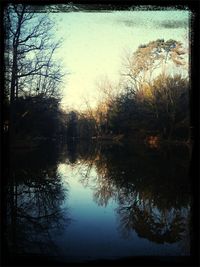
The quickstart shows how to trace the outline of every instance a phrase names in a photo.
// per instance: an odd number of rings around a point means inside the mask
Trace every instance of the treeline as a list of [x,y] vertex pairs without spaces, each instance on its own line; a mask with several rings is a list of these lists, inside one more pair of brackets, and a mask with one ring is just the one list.
[[189,138],[189,85],[188,80],[179,76],[174,77],[161,75],[154,80],[151,85],[146,85],[136,92],[125,92],[120,95],[109,105],[107,117],[108,117],[108,129],[117,134],[132,135],[137,133],[142,134],[148,134],[159,135],[165,139],[178,138],[185,139]]
[[98,105],[96,109],[88,108],[85,112],[75,111],[65,112],[60,109],[59,99],[39,94],[35,96],[19,97],[14,104],[14,121],[15,135],[23,139],[35,137],[71,139],[76,138],[85,139],[106,138],[110,139],[117,138],[130,138],[139,137],[144,138],[149,135],[158,136],[163,139],[183,140],[187,141],[190,137],[189,90],[189,80],[178,75],[176,76],[160,76],[155,79],[151,86],[145,86],[136,92],[130,90],[126,90]]
[[69,136],[82,138],[93,137],[110,137],[114,136],[133,137],[139,136],[144,137],[148,135],[157,135],[164,139],[179,139],[186,140],[190,137],[189,126],[190,117],[189,110],[189,82],[187,78],[184,78],[179,75],[173,77],[168,75],[164,77],[161,75],[154,80],[151,86],[147,85],[143,86],[140,90],[136,91],[129,90],[125,90],[116,96],[109,99],[95,110],[88,110],[84,113],[80,113],[73,111],[68,114],[67,126],[68,130],[67,131]]
[[87,107],[86,111],[80,114],[80,112],[74,112],[69,124],[71,129],[75,129],[69,134],[75,137],[81,137],[90,136],[108,138],[134,137],[138,136],[144,138],[148,136],[156,136],[162,139],[178,139],[188,141],[190,138],[190,125],[189,100],[190,84],[188,74],[189,67],[188,64],[188,54],[187,50],[182,43],[174,40],[167,40],[159,39],[140,46],[133,54],[127,54],[124,61],[123,84],[114,87],[108,80],[100,89],[102,96],[96,108],[92,109],[87,102]]

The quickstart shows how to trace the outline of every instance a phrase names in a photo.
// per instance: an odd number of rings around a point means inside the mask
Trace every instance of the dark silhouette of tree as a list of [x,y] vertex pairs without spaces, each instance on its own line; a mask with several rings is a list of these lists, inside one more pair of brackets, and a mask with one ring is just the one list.
[[190,118],[189,109],[189,80],[178,75],[174,77],[166,77],[160,76],[154,81],[151,89],[152,93],[152,102],[154,109],[155,115],[153,116],[157,118],[155,125],[159,130],[159,132],[164,134],[165,137],[171,138],[175,133],[178,138],[182,137],[189,138],[189,129],[190,123],[189,116]]
[[70,138],[76,138],[77,136],[77,129],[78,115],[75,111],[71,111],[67,116],[68,117],[67,126],[67,136]]
[[44,95],[41,94],[39,95],[25,98],[19,97],[17,101],[13,104],[14,110],[15,108],[15,113],[13,117],[15,124],[15,137],[12,137],[17,140],[28,139],[34,143],[34,140],[41,138],[41,140],[45,138],[57,138],[58,141],[60,136],[66,134],[65,116],[60,109],[59,104],[59,100],[55,98],[51,97],[46,98]]
[[[39,132],[39,135],[46,136],[43,129],[40,133],[39,119],[42,114],[33,114],[37,109],[44,110],[47,117],[47,112],[45,112],[47,106],[38,108],[39,102],[44,103],[43,99],[46,98],[49,103],[49,116],[46,122],[46,133],[49,129],[50,137],[56,133],[49,127],[55,128],[55,122],[58,112],[53,115],[50,107],[52,102],[52,106],[56,106],[53,103],[60,99],[61,94],[60,89],[60,85],[63,75],[60,64],[55,60],[54,55],[57,48],[59,47],[60,41],[54,41],[55,39],[52,34],[52,30],[55,24],[49,18],[47,13],[38,13],[36,9],[32,6],[24,4],[8,4],[5,10],[4,16],[5,20],[5,33],[6,37],[5,46],[5,81],[6,90],[9,94],[9,111],[10,115],[9,120],[9,127],[10,141],[12,144],[16,143],[16,136],[17,138],[16,127],[19,135],[21,130],[23,136],[23,123],[27,124],[27,119],[33,119],[32,124],[39,128],[35,129],[33,125],[32,136],[34,136],[34,132]],[[36,107],[33,107],[37,101]],[[23,109],[22,113],[19,112]],[[30,125],[28,128],[31,129]]]
[[188,79],[177,75],[173,77],[160,75],[152,81],[151,85],[144,85],[136,92],[127,89],[113,100],[111,104],[108,104],[107,115],[107,123],[109,131],[111,131],[115,134],[123,134],[124,136],[135,137],[143,132],[143,136],[151,134],[158,135],[165,139],[183,139],[188,140],[190,137],[189,127],[190,129],[189,112],[189,92],[190,88]]
[[6,51],[8,60],[6,61],[7,65],[6,66],[7,78],[10,83],[10,98],[11,104],[20,95],[34,95],[40,93],[42,93],[48,96],[58,96],[58,86],[61,81],[62,75],[60,65],[55,62],[53,58],[54,52],[59,46],[59,41],[54,43],[51,31],[53,27],[53,23],[49,18],[47,14],[37,13],[32,6],[21,4],[9,4],[5,11],[5,26],[7,39],[6,46]]

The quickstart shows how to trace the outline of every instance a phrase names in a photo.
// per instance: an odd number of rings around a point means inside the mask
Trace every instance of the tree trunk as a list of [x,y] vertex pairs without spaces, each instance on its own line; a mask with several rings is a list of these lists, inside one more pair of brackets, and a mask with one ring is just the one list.
[[13,59],[12,70],[11,79],[10,96],[10,128],[9,131],[10,143],[11,147],[14,141],[15,136],[14,117],[14,111],[15,93],[16,80],[17,72],[17,49],[15,45],[13,48]]

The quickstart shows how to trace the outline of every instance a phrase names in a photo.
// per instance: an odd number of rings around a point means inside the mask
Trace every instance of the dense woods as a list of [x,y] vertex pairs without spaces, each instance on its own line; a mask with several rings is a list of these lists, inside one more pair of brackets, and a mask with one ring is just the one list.
[[5,92],[4,105],[5,115],[4,126],[5,132],[9,131],[12,142],[18,142],[25,140],[33,142],[40,140],[52,138],[67,139],[75,138],[86,139],[108,139],[115,140],[139,137],[143,139],[153,136],[157,140],[163,139],[189,141],[190,137],[190,125],[189,102],[190,83],[188,75],[188,52],[181,42],[174,40],[167,40],[159,39],[139,46],[135,52],[125,55],[122,77],[123,82],[117,88],[111,84],[105,84],[101,88],[102,97],[96,107],[92,109],[86,100],[87,107],[84,111],[76,110],[63,111],[59,105],[62,98],[61,88],[63,75],[62,68],[54,58],[55,51],[59,48],[60,41],[53,41],[52,30],[54,25],[47,14],[38,14],[28,6],[20,5],[10,5],[5,12]]

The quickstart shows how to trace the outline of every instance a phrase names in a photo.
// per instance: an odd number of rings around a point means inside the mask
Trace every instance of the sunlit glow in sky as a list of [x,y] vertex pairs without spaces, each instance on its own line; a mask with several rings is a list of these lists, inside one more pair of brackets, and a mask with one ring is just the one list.
[[56,38],[63,38],[63,42],[56,55],[62,60],[64,71],[71,74],[65,76],[63,87],[63,94],[62,105],[71,108],[85,108],[85,99],[86,97],[93,107],[96,103],[97,84],[106,77],[112,82],[116,83],[119,81],[122,70],[123,60],[126,51],[134,52],[140,44],[144,44],[154,40],[161,39],[167,40],[172,39],[185,43],[189,40],[188,36],[189,32],[189,19],[190,13],[186,10],[182,11],[129,11],[97,12],[74,12],[50,14],[56,23],[56,30],[55,34]]

